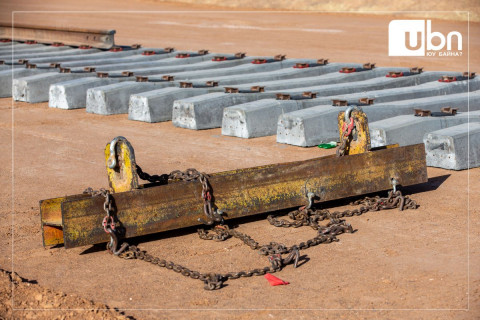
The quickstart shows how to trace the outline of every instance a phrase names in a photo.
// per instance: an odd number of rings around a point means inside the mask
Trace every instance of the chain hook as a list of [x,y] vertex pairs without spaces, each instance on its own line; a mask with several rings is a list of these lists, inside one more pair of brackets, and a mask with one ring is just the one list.
[[119,243],[116,231],[109,226],[107,226],[105,230],[110,236],[110,241],[107,245],[107,250],[112,254],[116,256],[120,255],[129,245],[129,244],[125,242],[118,249],[118,243]]
[[316,194],[312,192],[308,192],[307,195],[308,200],[308,204],[305,208],[306,210],[307,208],[307,210],[312,208],[314,201],[315,197],[317,197],[317,195]]
[[397,179],[393,178],[391,178],[391,183],[393,187],[393,193],[395,194],[397,191],[397,185],[399,184]]
[[110,146],[110,154],[107,164],[108,162],[108,166],[110,169],[114,169],[117,165],[116,154],[116,146],[117,142],[122,141],[126,141],[126,138],[122,136],[117,136],[111,141]]

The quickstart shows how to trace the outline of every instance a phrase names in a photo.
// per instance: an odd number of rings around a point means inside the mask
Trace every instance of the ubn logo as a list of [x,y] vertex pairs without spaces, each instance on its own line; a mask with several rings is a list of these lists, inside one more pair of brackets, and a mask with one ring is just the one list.
[[[431,20],[392,20],[389,24],[389,56],[425,56],[427,51],[438,51],[444,49],[446,44],[446,51],[452,51],[452,38],[456,36],[457,42],[457,50],[462,51],[462,35],[456,31],[449,32],[446,37],[441,32],[431,32]],[[438,38],[440,42],[439,44],[433,44],[432,41],[434,38]]]

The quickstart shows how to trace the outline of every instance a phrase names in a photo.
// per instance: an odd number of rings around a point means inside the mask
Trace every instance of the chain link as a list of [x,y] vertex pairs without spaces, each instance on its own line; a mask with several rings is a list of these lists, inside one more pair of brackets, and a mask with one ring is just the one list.
[[140,166],[136,165],[137,173],[141,179],[153,183],[159,183],[165,184],[169,181],[181,180],[184,181],[191,181],[198,180],[202,186],[202,197],[204,201],[204,213],[207,220],[200,218],[198,222],[208,225],[212,225],[216,222],[223,223],[222,211],[217,209],[213,204],[214,203],[213,192],[208,180],[209,176],[208,175],[193,168],[190,168],[185,171],[176,170],[171,172],[170,174],[152,175],[144,172]]
[[[243,271],[224,273],[203,273],[195,271],[176,263],[153,256],[135,246],[125,242],[118,248],[118,240],[112,213],[112,199],[110,193],[103,189],[94,192],[90,187],[85,192],[94,196],[101,195],[105,197],[104,208],[107,214],[103,221],[111,220],[113,225],[104,225],[105,231],[111,234],[111,241],[106,247],[111,253],[125,259],[139,259],[173,271],[187,277],[204,282],[204,290],[219,290],[227,280],[245,277],[259,276],[280,271],[288,264],[293,264],[296,268],[299,260],[300,251],[317,245],[339,241],[337,236],[344,233],[353,233],[353,227],[343,219],[347,217],[358,216],[370,211],[375,211],[398,208],[399,210],[414,209],[418,207],[415,201],[397,191],[390,191],[387,197],[366,197],[351,203],[361,207],[351,210],[338,211],[320,210],[312,209],[310,205],[301,207],[288,213],[289,220],[279,219],[272,214],[267,217],[268,222],[275,227],[294,228],[308,226],[317,231],[317,235],[309,240],[290,246],[274,242],[261,245],[250,236],[231,228],[223,223],[223,219],[215,221],[217,212],[208,214],[208,207],[212,208],[213,196],[207,175],[194,169],[188,169],[184,172],[177,170],[167,175],[148,175],[137,165],[137,171],[140,178],[152,182],[157,182],[179,180],[189,181],[198,180],[202,183],[202,197],[207,205],[204,205],[205,213],[211,222],[221,222],[208,231],[202,228],[197,230],[200,240],[224,241],[232,237],[238,239],[253,250],[257,250],[259,254],[269,257],[270,266]],[[329,220],[325,225],[320,222]],[[284,259],[281,255],[287,255]]]
[[85,189],[83,193],[85,194],[89,194],[93,197],[101,195],[101,196],[105,197],[105,200],[103,206],[104,210],[106,213],[106,215],[103,220],[102,225],[106,233],[110,233],[109,232],[107,228],[110,228],[111,230],[115,230],[115,222],[113,214],[113,210],[112,201],[111,195],[109,191],[103,188],[99,190],[93,190],[93,189],[89,187],[89,188]]
[[352,135],[352,129],[354,125],[354,121],[352,117],[350,119],[350,123],[348,126],[346,122],[343,125],[341,139],[340,144],[337,149],[336,152],[337,157],[340,157],[345,155],[346,151],[346,147]]

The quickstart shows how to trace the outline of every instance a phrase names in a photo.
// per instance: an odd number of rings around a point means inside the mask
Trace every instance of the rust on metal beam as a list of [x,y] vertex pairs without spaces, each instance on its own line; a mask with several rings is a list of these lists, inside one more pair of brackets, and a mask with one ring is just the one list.
[[[424,144],[390,148],[341,157],[330,156],[301,161],[263,166],[229,171],[211,174],[209,180],[215,194],[215,203],[225,214],[225,220],[295,207],[306,203],[306,193],[312,192],[318,195],[320,202],[387,190],[391,188],[391,180],[396,179],[400,185],[405,186],[427,182],[427,175]],[[117,218],[125,229],[125,238],[182,228],[199,224],[198,219],[204,217],[201,184],[197,181],[179,181],[165,185],[148,187],[143,186],[131,191],[113,193]],[[45,200],[40,203],[44,241],[45,246],[63,243],[66,248],[70,248],[109,241],[109,236],[102,227],[104,197],[99,196],[93,197],[83,194],[74,196]]]
[[80,28],[60,28],[44,26],[38,26],[22,24],[14,24],[14,27],[10,24],[0,24],[0,38],[7,38],[16,41],[26,41],[33,40],[39,43],[51,44],[60,43],[71,46],[80,46],[84,45],[102,49],[111,49],[114,45],[114,38],[115,30],[104,30]]

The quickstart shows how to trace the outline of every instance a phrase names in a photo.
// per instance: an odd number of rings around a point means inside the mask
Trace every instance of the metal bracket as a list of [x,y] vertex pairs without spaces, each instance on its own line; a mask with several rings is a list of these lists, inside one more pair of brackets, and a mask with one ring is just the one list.
[[353,120],[353,128],[351,134],[346,138],[348,139],[345,148],[345,155],[349,155],[362,153],[369,152],[371,144],[368,124],[368,120],[366,115],[361,108],[356,106],[352,106],[347,108],[345,112],[341,111],[338,115],[338,126],[340,134],[340,139],[343,139],[342,135],[344,134],[343,130],[344,124],[348,126]]
[[135,154],[133,148],[126,138],[119,136],[106,145],[105,154],[109,184],[111,191],[116,192],[123,192],[132,190],[138,188],[138,176],[136,170]]

